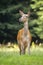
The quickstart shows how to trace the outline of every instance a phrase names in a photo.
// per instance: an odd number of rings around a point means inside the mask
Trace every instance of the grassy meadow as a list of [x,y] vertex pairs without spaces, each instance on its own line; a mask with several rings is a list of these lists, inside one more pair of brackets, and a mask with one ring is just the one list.
[[31,54],[29,56],[27,51],[26,49],[26,54],[24,55],[20,55],[19,53],[19,49],[17,45],[15,45],[13,49],[12,47],[10,48],[5,48],[7,47],[2,48],[1,46],[0,51],[0,65],[43,65],[43,48],[38,46],[34,47],[33,45],[31,48]]

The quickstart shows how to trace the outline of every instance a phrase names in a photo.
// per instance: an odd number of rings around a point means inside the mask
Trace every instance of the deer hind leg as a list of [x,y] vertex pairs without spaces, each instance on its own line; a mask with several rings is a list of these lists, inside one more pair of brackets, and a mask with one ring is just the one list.
[[30,54],[30,43],[31,43],[29,39],[27,43],[28,44],[27,48],[28,46],[28,54]]

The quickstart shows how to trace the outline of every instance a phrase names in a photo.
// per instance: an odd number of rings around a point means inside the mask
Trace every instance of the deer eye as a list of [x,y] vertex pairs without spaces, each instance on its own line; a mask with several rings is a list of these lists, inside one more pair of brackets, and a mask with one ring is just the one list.
[[25,16],[28,17],[28,15]]
[[27,15],[26,17],[28,17]]

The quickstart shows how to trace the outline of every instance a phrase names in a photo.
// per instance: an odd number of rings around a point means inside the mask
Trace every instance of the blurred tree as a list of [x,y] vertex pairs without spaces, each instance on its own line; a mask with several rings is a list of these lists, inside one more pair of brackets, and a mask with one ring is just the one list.
[[18,30],[22,28],[23,26],[23,24],[21,23],[19,23],[19,19],[20,15],[19,14],[19,10],[22,10],[26,13],[28,13],[26,12],[30,10],[31,12],[30,18],[29,22],[30,20],[29,25],[30,31],[32,34],[33,40],[37,42],[37,40],[40,41],[38,40],[42,40],[43,43],[43,0],[1,0],[0,3],[0,40],[1,44],[4,40],[4,44],[5,43],[9,41],[12,42],[16,41],[16,38]]
[[[32,25],[33,27],[32,28],[34,29],[32,31],[33,32],[33,38],[35,36],[37,41],[38,40],[39,42],[43,42],[43,0],[33,0],[31,1],[31,4],[30,4],[31,10],[33,14],[32,15],[33,15],[33,18],[32,19],[34,18],[34,20],[32,20]],[[35,16],[35,14],[38,16]],[[34,13],[36,13],[34,14]]]

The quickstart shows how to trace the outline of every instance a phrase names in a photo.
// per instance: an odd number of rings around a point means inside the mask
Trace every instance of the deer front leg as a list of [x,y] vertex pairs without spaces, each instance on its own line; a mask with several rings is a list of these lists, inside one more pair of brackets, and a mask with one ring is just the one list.
[[25,51],[23,42],[21,42],[21,45],[20,54],[25,54]]

